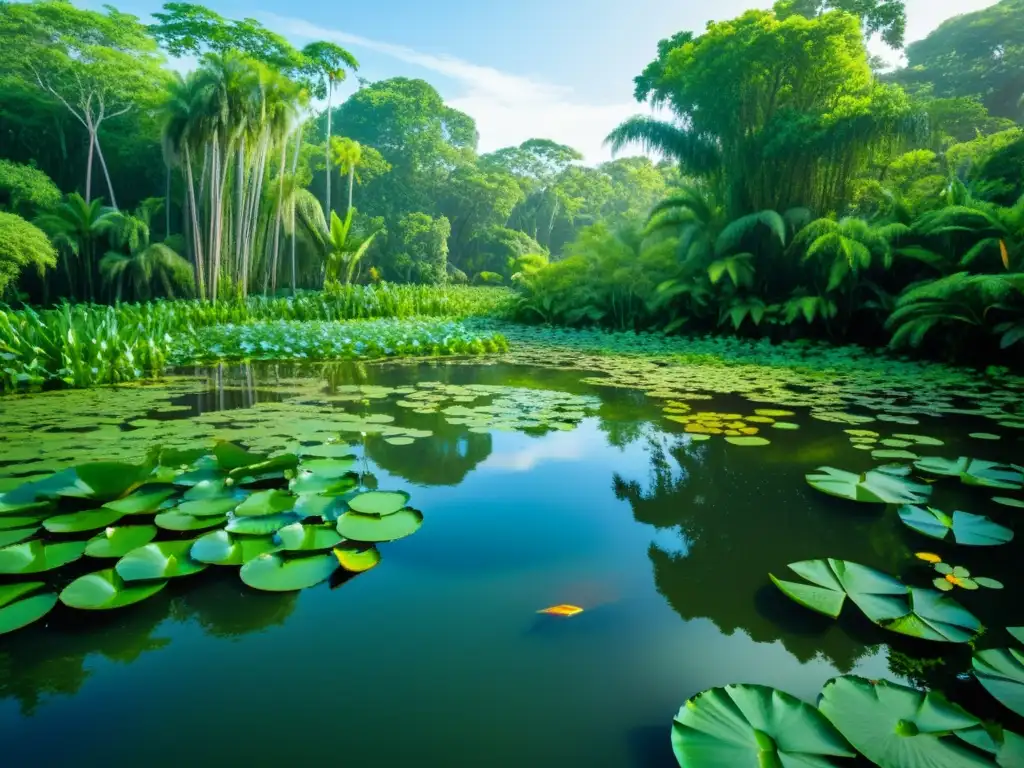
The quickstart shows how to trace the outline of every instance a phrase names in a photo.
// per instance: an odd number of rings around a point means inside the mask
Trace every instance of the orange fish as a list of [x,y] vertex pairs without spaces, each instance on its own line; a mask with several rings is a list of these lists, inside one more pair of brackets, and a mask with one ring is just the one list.
[[565,604],[552,606],[539,611],[537,613],[566,617],[571,617],[583,612],[584,609],[578,606]]

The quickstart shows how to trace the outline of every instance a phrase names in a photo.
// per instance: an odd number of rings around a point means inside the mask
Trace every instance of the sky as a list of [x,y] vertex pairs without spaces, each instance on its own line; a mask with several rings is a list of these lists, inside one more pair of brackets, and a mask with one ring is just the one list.
[[[228,18],[253,17],[300,46],[316,39],[333,40],[350,50],[361,63],[359,76],[371,82],[397,76],[423,78],[436,87],[448,104],[471,115],[476,120],[482,153],[537,137],[549,138],[581,150],[589,164],[610,159],[602,140],[622,119],[647,110],[633,99],[633,78],[655,57],[657,41],[683,29],[702,30],[708,21],[732,18],[752,7],[770,7],[772,0],[717,0],[703,3],[690,0],[528,0],[503,3],[488,0],[314,0],[207,0],[207,5]],[[909,42],[925,36],[948,17],[990,6],[996,0],[906,0]],[[147,0],[129,0],[117,6],[146,18],[160,3]],[[336,92],[336,104],[358,86],[353,77]],[[895,62],[899,56],[881,44],[872,44],[872,50]]]

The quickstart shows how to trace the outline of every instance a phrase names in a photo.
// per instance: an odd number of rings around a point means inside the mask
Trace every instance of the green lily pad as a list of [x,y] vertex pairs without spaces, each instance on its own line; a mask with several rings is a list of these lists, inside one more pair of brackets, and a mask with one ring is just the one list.
[[880,624],[885,629],[921,639],[940,642],[966,643],[973,639],[981,629],[981,622],[950,596],[932,589],[910,588],[909,597],[911,612],[902,617]]
[[0,608],[8,605],[18,599],[45,586],[44,582],[20,582],[16,583],[0,585]]
[[166,530],[182,532],[203,530],[223,525],[227,519],[226,515],[216,516],[206,516],[198,517],[183,513],[175,509],[157,515],[154,520],[156,525]]
[[230,533],[244,534],[261,536],[272,534],[284,527],[291,524],[302,521],[303,516],[290,512],[280,514],[246,517],[233,517],[228,520],[225,530]]
[[915,462],[915,466],[919,471],[942,476],[959,477],[964,484],[994,488],[1015,490],[1024,487],[1024,474],[1011,466],[993,462],[963,457],[953,460],[936,457],[926,457]]
[[299,466],[301,471],[310,472],[323,478],[334,479],[343,477],[351,470],[355,463],[355,457],[344,457],[340,458],[316,458],[304,459]]
[[121,519],[125,514],[115,510],[106,508],[84,511],[51,517],[44,521],[43,525],[49,532],[62,534],[92,531],[104,528],[111,525]]
[[286,551],[314,551],[330,549],[342,541],[341,537],[334,526],[329,524],[317,525],[304,525],[300,523],[294,523],[278,530],[275,536],[276,541],[280,548]]
[[978,768],[991,765],[990,761],[966,748],[952,733],[976,726],[981,722],[937,692],[925,692],[883,681],[874,682],[855,676],[843,676],[827,682],[819,699],[819,710],[859,752],[881,768]]
[[733,445],[751,447],[762,446],[770,444],[770,440],[762,437],[752,436],[725,436],[725,441]]
[[85,548],[85,542],[68,542],[45,544],[39,540],[33,540],[0,549],[0,574],[22,574],[37,573],[56,569],[81,558]]
[[212,452],[220,469],[225,472],[230,472],[237,469],[241,469],[265,462],[269,459],[266,455],[252,453],[233,443],[220,440],[216,444]]
[[856,756],[846,740],[817,709],[789,694],[766,686],[745,684],[728,686],[707,690],[690,699],[681,707],[674,720],[671,737],[673,750],[680,765],[689,768],[718,768],[726,766],[805,766],[809,768],[831,766],[825,756],[850,757]]
[[1007,632],[1012,635],[1015,639],[1024,644],[1024,627],[1008,627]]
[[146,480],[152,474],[153,466],[148,464],[138,465],[122,462],[94,462],[74,467],[78,481],[73,488],[64,490],[59,495],[79,496],[107,501],[119,499]]
[[216,498],[222,498],[233,495],[231,488],[227,486],[224,478],[220,477],[213,477],[199,480],[188,488],[183,497],[184,501],[195,501]]
[[381,560],[381,556],[376,546],[346,541],[333,549],[334,554],[342,568],[350,572],[358,573],[367,571],[379,564]]
[[247,478],[274,476],[282,476],[287,471],[294,470],[298,465],[298,457],[293,454],[286,453],[278,455],[264,461],[231,470],[228,474],[229,478],[237,482]]
[[123,607],[139,602],[157,593],[167,585],[167,580],[148,581],[141,583],[126,583],[114,569],[106,569],[77,578],[60,593],[60,600],[69,607],[86,610],[105,610]]
[[133,526],[110,527],[92,538],[85,545],[85,555],[100,558],[120,558],[132,550],[151,542],[157,536],[157,528],[152,525],[139,525]]
[[775,418],[782,417],[790,417],[796,414],[792,411],[775,409],[755,409],[754,413],[759,416]]
[[1024,508],[1024,500],[1008,497],[998,496],[992,498],[992,501],[1002,505],[1017,508]]
[[234,514],[241,517],[278,515],[292,509],[296,500],[294,496],[285,491],[275,489],[260,491],[252,494],[236,507]]
[[834,618],[838,617],[847,596],[875,623],[904,616],[908,611],[907,594],[909,589],[898,580],[884,573],[853,562],[833,559],[820,559],[792,563],[787,566],[815,586],[780,580],[770,573],[770,578],[782,592],[801,605]]
[[[412,444],[415,442],[415,438],[404,436],[397,436],[395,437],[385,438],[385,442],[391,445],[398,446],[403,446]],[[556,424],[556,428],[563,428]]]
[[880,449],[878,450],[873,450],[871,456],[877,460],[913,460],[918,458],[918,455],[910,451],[897,449]]
[[0,530],[0,549],[25,540],[36,534],[39,530],[39,526],[32,526],[34,527],[20,528],[9,530]]
[[773,429],[788,430],[796,430],[800,428],[800,425],[796,423],[788,422],[777,421],[771,425]]
[[877,419],[884,422],[895,423],[906,425],[916,425],[920,422],[915,418],[903,415],[886,413],[877,413]]
[[805,479],[815,489],[830,495],[855,501],[891,504],[914,504],[923,502],[931,493],[931,488],[927,485],[915,483],[906,478],[876,469],[860,474],[853,473],[826,466],[806,475]]
[[900,449],[909,447],[909,446],[913,445],[913,441],[911,441],[895,438],[888,438],[880,440],[880,444],[887,447]]
[[0,516],[0,531],[4,531],[23,528],[31,526],[36,526],[48,517],[48,511],[43,513],[29,516]]
[[330,443],[314,446],[303,446],[299,452],[304,459],[307,457],[340,459],[350,459],[354,463],[358,458],[350,452],[352,448],[349,443],[338,443]]
[[[0,592],[0,635],[20,629],[40,619],[49,613],[55,605],[57,600],[57,595],[53,593],[44,593],[20,599],[9,597],[5,600],[4,595]],[[32,590],[44,585],[35,581],[32,585]],[[19,587],[24,587],[29,585],[11,585]],[[25,594],[24,590],[19,594]]]
[[320,494],[327,496],[336,496],[344,494],[358,486],[358,474],[350,472],[341,477],[331,477],[303,471],[300,467],[299,474],[289,482],[289,488],[292,492],[299,495]]
[[423,514],[417,510],[407,507],[395,513],[381,517],[374,515],[367,515],[352,511],[342,514],[337,520],[337,530],[343,537],[359,542],[385,542],[399,539],[412,534],[422,525]]
[[970,433],[969,437],[976,439],[987,440],[1000,440],[1001,438],[999,434],[980,432]]
[[226,496],[216,496],[189,501],[185,501],[179,504],[175,509],[179,513],[196,517],[221,517],[234,510],[240,504],[243,499],[233,495]]
[[892,436],[899,440],[904,440],[919,446],[940,446],[944,445],[944,441],[934,437],[922,435],[902,433],[897,433]]
[[147,514],[157,511],[165,501],[175,495],[178,491],[174,487],[151,490],[142,489],[124,498],[109,502],[103,505],[103,508],[119,512],[123,515],[136,515]]
[[214,565],[241,565],[260,555],[276,551],[278,547],[272,536],[248,536],[244,535],[234,536],[223,530],[219,530],[200,537],[192,544],[190,555],[193,560]]
[[292,591],[308,588],[327,580],[338,567],[338,561],[332,553],[327,553],[286,559],[277,554],[263,554],[242,565],[240,576],[243,582],[253,588],[268,591]]
[[936,508],[907,505],[899,509],[900,520],[906,525],[923,534],[936,539],[944,539],[951,530],[957,544],[975,546],[991,546],[1005,543],[1013,539],[1013,531],[996,523],[984,516],[958,511],[954,511],[951,517]]
[[990,649],[976,653],[972,660],[975,676],[988,692],[1004,705],[1019,715],[1024,716],[1024,654],[1014,648],[1008,649]]
[[191,575],[204,570],[208,565],[191,560],[189,555],[192,541],[167,541],[151,543],[131,551],[119,560],[115,567],[119,576],[126,582],[155,579],[163,579]]
[[365,515],[372,515],[381,517],[397,513],[405,507],[411,497],[407,493],[399,491],[369,491],[357,495],[347,502],[349,509],[355,512]]

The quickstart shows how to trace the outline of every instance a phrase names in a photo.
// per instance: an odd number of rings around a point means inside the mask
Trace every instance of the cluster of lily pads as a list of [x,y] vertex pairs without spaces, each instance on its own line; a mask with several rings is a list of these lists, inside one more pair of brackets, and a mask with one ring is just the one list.
[[240,360],[325,360],[372,359],[403,356],[478,355],[507,350],[507,342],[498,334],[477,335],[458,322],[432,319],[379,319],[347,322],[311,322],[283,321],[236,325],[228,324],[202,328],[173,347],[171,357],[173,363],[182,365],[197,362]]
[[[693,407],[687,403],[676,400],[669,400],[662,409],[667,420],[685,425],[685,432],[689,434],[693,440],[707,440],[713,435],[721,435],[731,444],[743,446],[761,446],[770,444],[770,439],[757,436],[762,428],[770,427],[775,429],[790,430],[799,429],[798,424],[777,419],[794,416],[794,411],[761,408],[755,409],[753,415],[744,415],[737,413],[724,413],[708,411],[693,411]],[[690,395],[689,399],[704,399],[708,396]]]
[[[423,513],[409,506],[406,492],[370,489],[372,478],[352,470],[358,460],[341,441],[302,446],[293,453],[270,455],[253,453],[234,443],[219,440],[212,449],[153,448],[142,463],[100,462],[81,464],[20,485],[0,495],[0,574],[13,577],[46,574],[47,581],[0,582],[0,633],[12,631],[44,617],[58,602],[75,609],[104,610],[125,607],[158,593],[172,579],[196,574],[210,566],[240,566],[240,579],[255,590],[284,591],[304,589],[330,579],[339,570],[358,573],[370,569],[381,560],[376,545],[411,535],[422,525]],[[96,561],[100,569],[71,579],[64,567],[85,557]]]

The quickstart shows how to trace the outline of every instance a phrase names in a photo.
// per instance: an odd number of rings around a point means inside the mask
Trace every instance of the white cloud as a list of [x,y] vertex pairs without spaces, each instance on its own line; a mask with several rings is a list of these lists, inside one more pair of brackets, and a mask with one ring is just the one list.
[[635,102],[607,104],[587,104],[577,99],[571,88],[500,71],[491,67],[477,65],[452,56],[427,54],[406,47],[378,41],[323,27],[301,19],[262,13],[262,17],[270,28],[291,38],[329,40],[343,45],[370,50],[447,77],[457,85],[457,93],[445,94],[445,102],[475,118],[480,137],[480,152],[487,152],[501,147],[520,144],[528,138],[543,137],[572,146],[583,153],[588,164],[610,159],[610,152],[603,144],[604,136],[622,120],[642,110]]
[[529,471],[537,465],[548,461],[563,460],[577,460],[583,457],[585,452],[584,438],[574,433],[559,432],[549,435],[546,440],[533,442],[522,449],[512,452],[494,452],[482,463],[481,467],[506,470],[513,472]]

